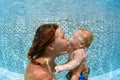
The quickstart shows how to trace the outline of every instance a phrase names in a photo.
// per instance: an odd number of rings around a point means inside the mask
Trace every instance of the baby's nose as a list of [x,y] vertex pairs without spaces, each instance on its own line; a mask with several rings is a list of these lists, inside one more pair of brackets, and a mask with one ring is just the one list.
[[70,43],[68,44],[70,44],[73,38],[70,38],[68,42]]

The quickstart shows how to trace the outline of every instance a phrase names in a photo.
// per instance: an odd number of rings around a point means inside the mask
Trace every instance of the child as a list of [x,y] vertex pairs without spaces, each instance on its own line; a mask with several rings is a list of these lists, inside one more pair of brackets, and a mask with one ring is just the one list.
[[88,77],[89,69],[86,64],[86,56],[87,58],[85,48],[88,48],[90,45],[92,41],[93,37],[93,33],[91,31],[84,29],[78,29],[78,30],[74,32],[74,34],[73,38],[70,39],[70,47],[71,45],[69,52],[69,62],[63,65],[59,65],[55,67],[56,72],[65,71],[63,70],[71,71],[66,75],[68,76],[66,76],[68,80],[88,80]]

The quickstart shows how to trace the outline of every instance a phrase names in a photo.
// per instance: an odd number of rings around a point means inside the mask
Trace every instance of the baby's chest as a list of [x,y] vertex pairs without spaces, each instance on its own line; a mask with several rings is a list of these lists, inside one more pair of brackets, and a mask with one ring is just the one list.
[[72,52],[69,56],[69,60],[72,60],[74,58],[74,54]]

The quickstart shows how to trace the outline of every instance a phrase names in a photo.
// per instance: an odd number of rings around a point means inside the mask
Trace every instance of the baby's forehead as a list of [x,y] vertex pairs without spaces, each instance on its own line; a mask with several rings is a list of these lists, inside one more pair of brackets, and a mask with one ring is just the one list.
[[74,35],[82,35],[80,31],[78,30],[74,32]]
[[81,32],[78,31],[80,30],[76,31],[74,34],[74,37],[80,38],[84,38],[84,34]]
[[77,30],[73,33],[81,33],[83,31],[79,30]]

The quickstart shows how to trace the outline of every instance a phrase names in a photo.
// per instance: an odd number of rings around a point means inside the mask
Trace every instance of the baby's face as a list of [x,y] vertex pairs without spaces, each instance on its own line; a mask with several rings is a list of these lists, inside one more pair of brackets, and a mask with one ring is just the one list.
[[79,48],[80,42],[79,37],[80,37],[78,32],[76,31],[73,36],[70,40],[70,46],[73,48]]

